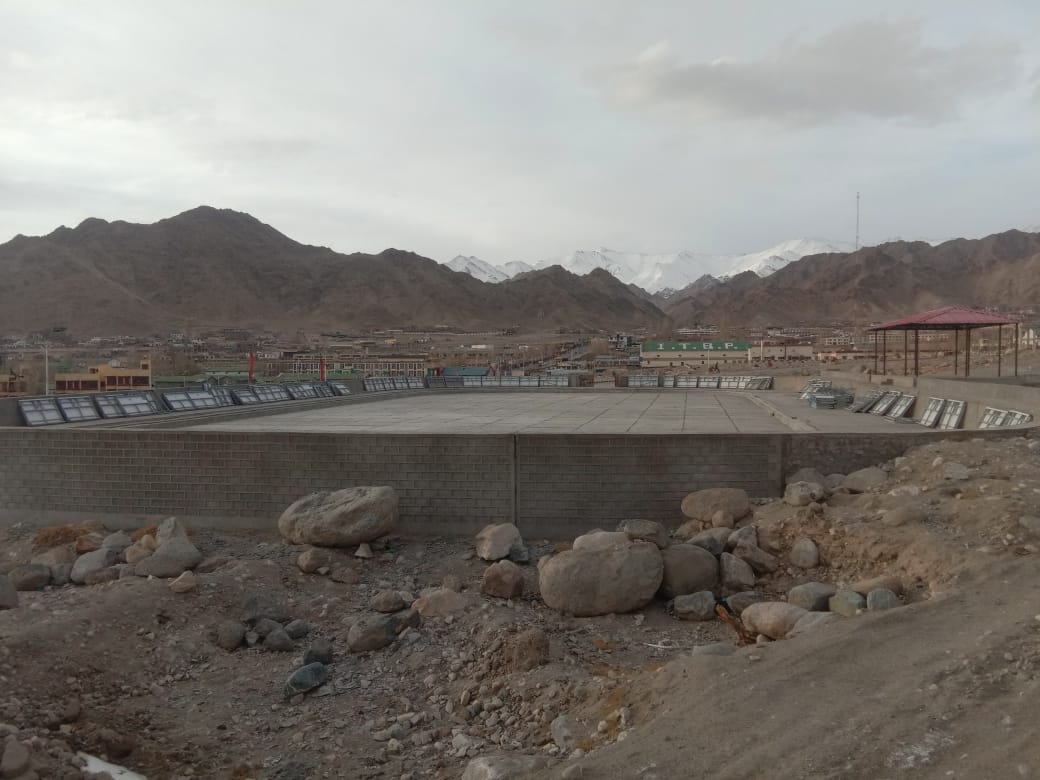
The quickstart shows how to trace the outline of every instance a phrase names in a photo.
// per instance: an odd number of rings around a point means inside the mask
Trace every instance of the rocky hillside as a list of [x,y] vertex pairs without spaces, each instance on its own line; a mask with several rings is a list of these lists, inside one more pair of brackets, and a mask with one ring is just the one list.
[[780,324],[842,322],[865,323],[956,303],[976,308],[994,307],[1029,308],[1040,298],[1040,234],[1013,230],[976,240],[958,239],[933,246],[923,242],[892,242],[846,254],[824,254],[805,257],[764,278],[745,272],[720,285],[693,285],[669,298],[664,307],[677,323],[712,322],[727,324]]
[[238,326],[276,330],[446,326],[478,329],[517,326],[607,329],[652,325],[664,318],[660,309],[603,271],[578,276],[556,267],[537,271],[498,285],[487,284],[411,252],[389,249],[376,255],[335,253],[331,249],[300,244],[247,214],[203,206],[150,225],[88,219],[74,229],[62,227],[44,237],[18,237],[0,246],[0,333],[18,333],[64,325],[77,335],[148,334],[179,328]]

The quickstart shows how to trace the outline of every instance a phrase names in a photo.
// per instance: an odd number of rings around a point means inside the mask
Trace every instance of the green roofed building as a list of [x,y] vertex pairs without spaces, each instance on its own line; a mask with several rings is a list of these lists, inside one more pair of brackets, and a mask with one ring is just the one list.
[[750,343],[745,341],[685,341],[681,342],[661,341],[642,342],[640,353],[640,368],[653,369],[697,369],[717,365],[748,364]]

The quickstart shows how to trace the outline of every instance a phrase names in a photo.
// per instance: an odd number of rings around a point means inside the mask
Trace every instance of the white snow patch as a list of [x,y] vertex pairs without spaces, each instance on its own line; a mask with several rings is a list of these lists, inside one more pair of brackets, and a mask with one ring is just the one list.
[[97,773],[106,772],[115,780],[149,780],[145,776],[134,772],[119,765],[113,764],[86,753],[81,752],[77,755],[87,762],[83,768],[87,772]]

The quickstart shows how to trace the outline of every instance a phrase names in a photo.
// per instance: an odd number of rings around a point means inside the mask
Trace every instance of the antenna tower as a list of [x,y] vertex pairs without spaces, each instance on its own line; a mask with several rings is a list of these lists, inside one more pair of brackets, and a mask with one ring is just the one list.
[[855,246],[855,250],[859,249],[860,240],[859,236],[860,232],[860,194],[857,190],[856,197],[856,227]]

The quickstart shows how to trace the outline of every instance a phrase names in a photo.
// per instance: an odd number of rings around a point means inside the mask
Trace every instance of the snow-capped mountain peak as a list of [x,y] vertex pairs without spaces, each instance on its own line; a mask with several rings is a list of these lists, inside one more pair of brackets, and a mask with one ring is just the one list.
[[652,293],[670,289],[679,290],[707,275],[725,279],[746,271],[765,276],[806,255],[822,253],[845,253],[852,250],[851,245],[812,239],[796,239],[783,242],[763,251],[746,254],[718,254],[688,251],[662,254],[647,254],[618,251],[603,247],[591,250],[579,250],[560,258],[551,258],[532,266],[518,261],[496,266],[475,257],[458,256],[446,264],[453,270],[469,273],[482,281],[496,283],[527,271],[558,265],[575,274],[584,275],[596,269],[604,269],[626,284],[634,284]]

